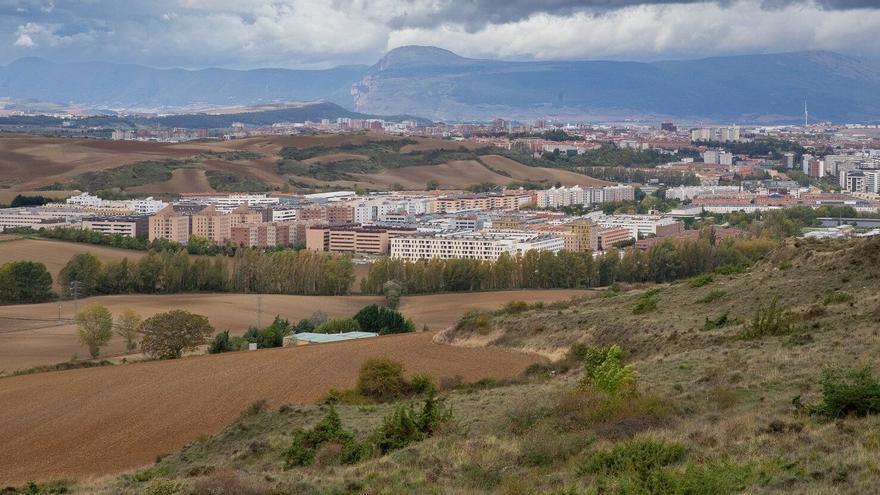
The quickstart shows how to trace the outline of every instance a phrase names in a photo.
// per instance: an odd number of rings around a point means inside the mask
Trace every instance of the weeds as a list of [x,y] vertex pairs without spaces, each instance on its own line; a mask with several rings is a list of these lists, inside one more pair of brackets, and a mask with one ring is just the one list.
[[863,416],[880,414],[880,383],[873,377],[870,368],[860,369],[827,369],[822,372],[820,383],[822,398],[818,404],[806,406],[806,410],[810,413],[828,418],[838,418],[851,415],[856,416]]
[[747,324],[744,329],[740,332],[739,337],[744,340],[753,340],[771,336],[782,336],[794,333],[798,328],[795,322],[796,318],[793,314],[783,309],[778,303],[778,299],[774,299],[768,306],[761,305],[758,309],[752,321]]
[[711,291],[703,297],[695,301],[696,303],[703,304],[709,304],[719,300],[726,296],[726,291],[717,289]]
[[694,288],[698,288],[703,287],[710,284],[714,281],[714,277],[710,274],[705,274],[690,279],[688,282],[689,287]]

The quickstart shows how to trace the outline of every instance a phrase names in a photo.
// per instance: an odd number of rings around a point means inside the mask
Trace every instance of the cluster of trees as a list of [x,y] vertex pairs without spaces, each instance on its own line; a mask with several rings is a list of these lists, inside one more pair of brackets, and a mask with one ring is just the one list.
[[15,196],[9,206],[15,208],[29,206],[41,206],[53,201],[53,199],[49,197],[45,197],[41,195],[27,196],[19,194]]
[[718,214],[712,216],[714,222],[726,222],[735,227],[750,231],[753,236],[763,236],[778,239],[800,235],[803,228],[820,225],[819,218],[827,217],[834,218],[856,218],[865,216],[849,206],[832,206],[814,208],[807,206],[797,206],[774,210],[761,211],[752,213],[740,212],[734,212],[722,215]]
[[716,243],[712,229],[705,229],[700,240],[665,240],[654,245],[646,251],[630,250],[621,255],[616,249],[594,259],[591,253],[530,251],[521,256],[502,255],[494,262],[467,259],[433,260],[413,262],[387,258],[379,260],[372,265],[366,278],[362,280],[361,288],[364,293],[381,294],[387,281],[395,281],[400,284],[403,293],[428,293],[448,291],[468,291],[536,288],[587,288],[611,285],[616,282],[666,282],[712,271],[721,266],[748,264],[761,257],[777,245],[775,241],[763,238],[749,239],[731,239]]
[[102,348],[108,344],[114,333],[123,338],[128,352],[133,352],[139,347],[144,354],[153,359],[175,359],[181,357],[183,353],[189,351],[206,342],[208,337],[215,332],[206,317],[180,310],[174,310],[158,314],[144,320],[140,315],[130,309],[126,309],[114,320],[112,313],[104,306],[96,303],[88,306],[79,311],[76,316],[78,337],[81,343],[88,347],[92,359],[99,357]]
[[43,263],[27,261],[17,261],[0,264],[0,304],[15,304],[38,303],[52,300],[56,297],[52,290],[52,278]]
[[780,160],[785,152],[794,152],[798,161],[806,150],[798,143],[791,141],[773,138],[765,138],[742,142],[697,141],[694,145],[716,148],[721,148],[734,154],[756,157],[769,157],[776,160]]
[[269,253],[251,249],[239,249],[232,258],[219,257],[215,258],[193,257],[186,250],[150,252],[138,261],[121,260],[103,263],[91,253],[81,253],[73,256],[59,274],[59,282],[69,294],[72,281],[78,283],[78,295],[138,293],[221,292],[245,292],[314,295],[340,295],[348,293],[354,278],[353,266],[349,257],[306,251],[281,251]]

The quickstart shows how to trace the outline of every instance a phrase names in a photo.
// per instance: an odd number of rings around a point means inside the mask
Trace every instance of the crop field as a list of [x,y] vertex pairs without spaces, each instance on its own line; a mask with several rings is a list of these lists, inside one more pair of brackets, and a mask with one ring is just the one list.
[[[446,163],[422,162],[409,156],[404,167],[381,161],[374,164],[376,172],[347,174],[312,172],[310,176],[278,170],[283,148],[323,148],[325,152],[301,161],[304,166],[333,168],[356,162],[368,162],[368,156],[356,151],[371,142],[399,139],[383,135],[360,134],[354,135],[256,137],[237,140],[169,143],[62,138],[20,135],[0,136],[0,202],[9,202],[17,194],[65,197],[80,189],[93,191],[105,187],[119,187],[133,194],[171,194],[183,192],[213,192],[219,190],[280,190],[303,185],[349,187],[360,186],[372,189],[384,189],[396,184],[421,191],[428,181],[436,181],[445,189],[462,189],[479,182],[490,182],[502,185],[515,181],[527,181],[584,185],[603,184],[595,179],[565,170],[527,166],[502,156],[486,155],[475,159],[456,159],[454,155],[463,148],[473,155],[476,143],[421,138],[401,147],[399,153],[404,154],[442,150],[450,155]],[[132,173],[124,169],[139,162],[155,162],[159,165],[149,167],[152,174]],[[403,157],[393,154],[388,157],[393,162]]]
[[[258,320],[257,307],[261,308],[260,323],[267,326],[276,314],[295,322],[308,317],[317,309],[332,317],[350,317],[365,305],[384,301],[380,296],[309,296],[265,295],[259,296],[239,294],[175,294],[171,295],[124,295],[95,297],[79,301],[80,306],[96,302],[104,305],[116,315],[126,308],[133,309],[145,317],[172,309],[182,309],[207,316],[218,332],[229,328],[231,333],[240,335]],[[19,369],[68,361],[75,355],[82,359],[88,357],[88,350],[78,342],[75,325],[68,322],[74,315],[74,301],[31,305],[0,306],[0,371],[10,372]],[[530,290],[497,292],[446,294],[403,297],[400,309],[406,317],[413,319],[417,329],[440,330],[455,323],[462,314],[471,309],[493,309],[513,300],[553,302],[592,293],[587,291],[567,290]],[[124,345],[121,339],[115,336],[104,350],[106,357],[119,357],[125,354]],[[63,320],[58,322],[59,310]]]
[[432,333],[426,332],[349,342],[198,357],[0,378],[0,446],[0,485],[74,477],[82,479],[112,474],[150,464],[160,455],[170,453],[203,436],[218,432],[254,401],[267,400],[270,406],[313,403],[333,388],[353,387],[362,362],[373,357],[390,357],[403,363],[407,373],[426,372],[438,378],[460,376],[467,382],[487,377],[502,378],[520,374],[527,365],[540,361],[537,356],[507,350],[464,348],[431,343]]

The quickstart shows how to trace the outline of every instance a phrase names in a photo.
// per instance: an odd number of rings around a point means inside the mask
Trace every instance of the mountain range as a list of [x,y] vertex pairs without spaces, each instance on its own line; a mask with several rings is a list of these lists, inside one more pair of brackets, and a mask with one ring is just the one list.
[[437,47],[407,46],[391,50],[373,66],[344,66],[323,70],[258,69],[254,70],[206,69],[202,70],[158,69],[134,65],[103,63],[56,63],[34,58],[20,59],[0,69],[0,96],[16,101],[35,100],[113,109],[176,108],[180,109],[204,106],[263,105],[280,102],[324,100],[338,104],[349,110],[373,115],[413,115],[447,121],[487,120],[496,117],[520,119],[547,117],[572,120],[669,119],[732,122],[801,122],[805,102],[813,119],[835,121],[880,121],[880,64],[825,51],[717,57],[694,60],[647,62],[591,61],[508,61],[465,58]]

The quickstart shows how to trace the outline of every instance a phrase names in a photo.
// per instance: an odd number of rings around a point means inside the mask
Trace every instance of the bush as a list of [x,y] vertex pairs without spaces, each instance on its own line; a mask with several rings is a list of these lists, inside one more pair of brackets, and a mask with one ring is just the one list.
[[584,377],[581,382],[582,386],[591,387],[612,395],[623,393],[635,392],[637,374],[631,366],[622,364],[622,351],[616,344],[608,347],[592,347],[586,351],[584,361]]
[[491,330],[492,326],[492,315],[486,311],[480,310],[470,310],[463,315],[456,324],[455,330],[459,332],[478,333],[482,335],[488,334]]
[[331,334],[358,331],[360,327],[357,321],[353,319],[332,319],[320,325],[314,329],[314,333]]
[[721,299],[726,296],[726,291],[722,290],[712,290],[707,294],[703,297],[697,300],[696,299],[696,303],[703,304],[709,304],[716,301]]
[[410,320],[406,320],[401,313],[393,309],[383,306],[372,304],[361,309],[353,318],[358,324],[361,331],[374,332],[381,334],[393,334],[411,332],[415,330],[414,324]]
[[406,446],[411,443],[422,440],[430,436],[435,432],[438,425],[451,419],[452,415],[451,410],[445,407],[441,400],[429,396],[425,401],[421,411],[417,412],[412,405],[402,405],[389,415],[384,418],[383,423],[373,435],[372,439],[378,451],[383,455]]
[[210,345],[208,351],[211,354],[215,354],[228,352],[232,352],[238,350],[233,345],[230,338],[229,330],[225,330],[225,331],[217,334]]
[[880,383],[873,377],[869,368],[861,369],[827,369],[823,371],[820,383],[822,398],[821,402],[808,408],[810,413],[830,418],[838,418],[850,415],[861,417],[880,413]]
[[728,314],[726,312],[716,318],[712,319],[706,316],[703,331],[709,331],[717,328],[721,328],[728,325],[732,324],[736,324],[737,320],[733,318],[729,318]]
[[[317,450],[323,445],[333,443],[344,445],[354,441],[354,434],[344,429],[340,418],[336,410],[331,406],[324,418],[310,430],[296,432],[292,444],[284,453],[285,463],[286,468],[309,465],[314,461]],[[341,448],[340,455],[345,450]]]
[[693,278],[688,281],[688,285],[692,288],[699,288],[708,285],[714,281],[714,277],[710,274],[705,274]]
[[579,474],[620,474],[628,471],[641,472],[646,472],[681,462],[685,455],[685,448],[679,444],[647,440],[631,440],[617,444],[606,450],[593,453],[578,468]]
[[366,361],[361,368],[356,388],[359,393],[366,397],[380,401],[385,401],[402,396],[406,392],[407,384],[403,376],[403,365],[398,362],[385,358],[377,358]]
[[411,380],[409,388],[412,394],[418,395],[434,396],[437,392],[438,388],[436,380],[430,375],[422,373],[414,374]]
[[656,310],[657,306],[657,291],[650,291],[640,296],[636,304],[633,308],[633,314],[644,314]]
[[497,314],[502,315],[513,315],[522,313],[529,310],[529,304],[524,301],[510,301],[504,305],[503,308],[497,311]]
[[778,303],[778,299],[774,299],[768,306],[761,305],[756,312],[754,317],[739,334],[740,338],[746,340],[752,340],[770,336],[782,336],[794,333],[797,329],[795,322],[796,317],[791,313],[783,309]]
[[853,296],[847,292],[839,291],[835,291],[828,294],[825,299],[824,302],[825,305],[838,304],[851,302],[853,300]]

